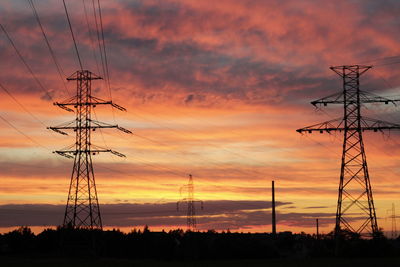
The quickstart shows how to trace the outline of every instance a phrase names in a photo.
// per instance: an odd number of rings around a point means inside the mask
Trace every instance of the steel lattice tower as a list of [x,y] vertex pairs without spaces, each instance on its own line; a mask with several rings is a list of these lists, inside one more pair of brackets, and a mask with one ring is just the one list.
[[96,146],[91,143],[91,132],[97,129],[108,128],[116,128],[127,133],[131,133],[130,131],[116,125],[107,124],[92,119],[92,113],[94,108],[98,105],[109,105],[120,110],[125,111],[123,107],[115,104],[111,101],[105,101],[91,95],[91,86],[92,80],[103,79],[87,70],[81,70],[76,72],[66,80],[70,81],[76,81],[77,91],[75,96],[61,103],[56,102],[55,105],[67,111],[74,112],[71,107],[75,108],[76,120],[54,127],[48,128],[63,135],[68,135],[64,130],[73,130],[76,136],[76,140],[75,144],[63,150],[55,151],[58,154],[70,158],[74,158],[74,163],[71,178],[63,225],[70,227],[79,228],[102,229],[102,223],[98,199],[92,160],[91,155],[95,155],[101,152],[110,152],[121,157],[125,157],[124,155],[111,149],[107,149]]
[[338,131],[344,134],[339,187],[336,217],[335,234],[337,236],[343,231],[348,231],[363,235],[373,236],[378,233],[378,228],[367,162],[362,135],[363,131],[370,130],[375,131],[389,129],[400,129],[400,125],[388,122],[366,118],[361,115],[361,108],[363,103],[393,103],[399,100],[392,100],[369,93],[360,90],[360,76],[373,66],[347,65],[329,68],[342,77],[343,81],[343,91],[333,95],[311,102],[315,106],[327,106],[327,104],[342,104],[344,108],[344,114],[343,118],[333,120],[296,130],[300,133],[312,133],[313,131],[326,132]]
[[391,221],[391,237],[392,239],[396,239],[398,237],[397,234],[396,220],[395,205],[396,204],[392,203],[391,216],[390,215]]
[[182,187],[181,187],[180,191],[181,193],[183,189],[187,189],[187,194],[188,192],[187,198],[184,198],[177,202],[177,209],[179,212],[179,204],[182,203],[186,203],[187,205],[187,230],[190,231],[195,231],[197,226],[195,208],[195,203],[198,202],[201,204],[201,209],[203,209],[203,201],[194,199],[194,189],[193,178],[191,174],[189,174],[189,180],[187,185]]

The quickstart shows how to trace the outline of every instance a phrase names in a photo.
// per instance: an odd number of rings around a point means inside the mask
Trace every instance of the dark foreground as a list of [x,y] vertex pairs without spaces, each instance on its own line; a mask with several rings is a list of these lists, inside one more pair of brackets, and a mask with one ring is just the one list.
[[54,267],[52,266],[61,267],[78,267],[82,266],[89,267],[160,267],[204,267],[234,267],[238,266],[255,267],[279,267],[322,267],[334,267],[338,266],[343,267],[353,267],[357,266],[370,267],[374,267],[399,266],[400,258],[370,258],[366,259],[330,258],[306,259],[290,259],[238,260],[221,260],[175,261],[145,260],[110,259],[62,259],[58,258],[54,259],[36,259],[28,258],[24,259],[12,258],[0,258],[0,262],[1,266],[20,267]]
[[124,233],[117,230],[109,231],[65,228],[51,229],[46,230],[36,235],[26,226],[5,234],[0,234],[0,266],[54,266],[58,267],[67,266],[109,266],[113,267],[124,266],[232,266],[329,266],[400,266],[400,238],[394,239],[388,239],[381,235],[377,235],[371,239],[363,239],[354,234],[344,232],[336,239],[331,235],[317,236],[304,234],[293,234],[289,232],[280,233],[275,236],[267,233],[234,233],[226,232],[218,233],[214,231],[200,232],[185,232],[179,229],[167,232],[151,232],[147,227],[142,231],[133,231],[129,233]]

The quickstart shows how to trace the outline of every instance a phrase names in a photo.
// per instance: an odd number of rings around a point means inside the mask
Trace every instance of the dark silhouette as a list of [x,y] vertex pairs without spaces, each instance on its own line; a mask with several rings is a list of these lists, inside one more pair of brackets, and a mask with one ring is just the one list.
[[[335,231],[338,236],[343,229],[369,237],[375,236],[379,231],[376,215],[366,156],[362,134],[365,131],[378,131],[396,129],[400,129],[400,124],[392,123],[368,118],[362,115],[362,105],[366,103],[383,103],[387,104],[391,103],[395,104],[398,99],[390,99],[382,97],[360,90],[360,76],[367,71],[373,66],[351,65],[331,67],[329,68],[342,77],[343,83],[343,91],[312,102],[310,103],[316,107],[331,104],[342,104],[344,113],[343,118],[332,120],[295,130],[300,133],[325,132],[343,132],[343,147],[340,180],[339,184]],[[360,223],[351,222],[351,216],[358,213]]]
[[[75,144],[63,150],[54,151],[59,155],[74,159],[74,160],[63,224],[64,226],[83,227],[102,229],[102,223],[98,199],[93,166],[91,155],[95,155],[104,152],[108,152],[121,157],[125,157],[125,155],[113,150],[92,145],[91,132],[100,129],[115,128],[126,133],[132,134],[132,132],[117,125],[113,125],[92,119],[95,106],[108,105],[125,112],[127,110],[111,101],[106,101],[92,95],[92,81],[102,79],[102,78],[87,70],[81,69],[66,79],[69,81],[76,81],[77,89],[75,96],[60,103],[57,102],[53,104],[72,113],[75,108],[76,120],[54,127],[47,128],[64,135],[68,135],[66,131],[73,130],[76,134],[76,139]],[[65,10],[67,11],[64,3]]]
[[198,200],[194,198],[194,189],[193,178],[191,174],[189,174],[189,180],[187,185],[181,187],[180,190],[181,194],[183,189],[186,189],[188,194],[186,198],[184,198],[177,202],[177,211],[179,211],[179,208],[180,204],[185,203],[187,206],[187,230],[190,231],[196,231],[197,223],[196,217],[195,206],[196,202],[201,204],[201,207],[202,211],[204,207],[204,203],[202,200]]
[[[338,256],[347,257],[400,257],[400,239],[387,239],[382,234],[372,239],[361,239],[359,235],[349,231],[342,231],[340,236],[341,240],[341,246],[337,252],[333,232],[327,235],[311,235],[303,233],[295,234],[288,232],[277,233],[275,237],[268,233],[236,233],[226,232],[218,233],[212,230],[205,232],[194,232],[178,229],[169,231],[153,232],[146,226],[143,231],[134,229],[128,234],[115,229],[109,231],[67,228],[47,229],[36,235],[27,227],[23,227],[5,234],[0,235],[0,256],[37,257],[90,257],[94,256],[108,258],[147,259],[170,260],[195,259],[257,259],[280,258],[304,258],[333,257],[338,251]],[[65,241],[67,236],[69,241]]]

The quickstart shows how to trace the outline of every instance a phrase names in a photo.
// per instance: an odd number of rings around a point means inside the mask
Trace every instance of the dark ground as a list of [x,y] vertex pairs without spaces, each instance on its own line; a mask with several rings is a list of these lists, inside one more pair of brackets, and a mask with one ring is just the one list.
[[167,232],[151,232],[147,227],[142,231],[133,230],[129,233],[124,233],[117,230],[108,231],[66,228],[48,229],[36,235],[28,227],[22,227],[8,233],[0,234],[0,267],[16,266],[43,267],[49,266],[54,267],[104,266],[111,267],[133,266],[144,267],[182,267],[187,266],[199,267],[206,266],[215,267],[234,266],[247,267],[258,266],[275,267],[297,267],[329,267],[333,266],[348,267],[379,267],[400,267],[400,237],[396,239],[388,239],[381,235],[377,235],[370,239],[363,239],[354,233],[342,232],[336,239],[330,234],[317,237],[303,233],[295,234],[288,232],[279,233],[275,236],[267,233],[234,233],[226,232],[220,233],[210,230],[206,232],[185,232],[180,229]]
[[145,267],[208,267],[226,267],[234,267],[238,266],[255,267],[261,266],[266,267],[273,267],[277,266],[282,267],[329,267],[333,266],[348,267],[384,267],[389,266],[393,267],[400,266],[400,258],[379,258],[357,259],[331,258],[309,259],[277,259],[255,260],[234,260],[192,261],[168,261],[146,260],[134,260],[112,259],[58,259],[60,258],[48,259],[18,258],[8,258],[0,257],[0,266],[5,267],[23,267],[27,266],[32,267],[78,267],[82,266],[89,267]]

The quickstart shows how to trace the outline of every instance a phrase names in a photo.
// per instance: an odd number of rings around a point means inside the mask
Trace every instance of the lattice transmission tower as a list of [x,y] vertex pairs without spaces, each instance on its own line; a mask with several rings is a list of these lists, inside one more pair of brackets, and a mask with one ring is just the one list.
[[373,236],[378,233],[378,227],[372,191],[368,169],[362,134],[365,131],[376,131],[395,129],[400,129],[400,125],[384,121],[372,119],[362,116],[361,111],[362,104],[369,103],[394,103],[399,100],[393,100],[379,96],[360,90],[360,76],[373,67],[372,66],[351,65],[339,66],[329,68],[342,77],[343,83],[343,91],[327,97],[311,102],[315,106],[326,106],[329,104],[343,104],[344,112],[343,118],[328,121],[296,130],[300,133],[311,133],[315,131],[328,133],[336,131],[343,132],[343,147],[338,195],[335,230],[336,236],[345,231],[349,231],[364,236]]
[[60,103],[56,102],[55,105],[69,112],[75,112],[76,116],[75,120],[53,127],[48,128],[63,135],[69,135],[64,130],[74,130],[77,141],[72,145],[62,150],[58,150],[53,152],[68,158],[74,158],[74,162],[65,212],[63,224],[65,226],[79,228],[102,229],[102,224],[96,186],[93,165],[91,155],[95,155],[102,152],[108,152],[121,157],[125,157],[124,155],[116,151],[106,148],[102,148],[91,143],[91,132],[97,129],[110,128],[115,128],[131,135],[132,132],[117,125],[113,125],[105,123],[92,119],[92,115],[95,107],[99,105],[109,105],[122,111],[126,111],[124,108],[110,101],[106,101],[96,97],[92,96],[92,80],[98,80],[102,78],[87,70],[79,70],[66,79],[69,81],[76,81],[76,86],[77,90],[75,96]]
[[180,188],[180,193],[182,193],[182,190],[186,189],[188,194],[186,198],[184,198],[177,202],[177,211],[179,211],[179,206],[182,202],[187,204],[187,230],[190,231],[195,231],[197,226],[196,217],[195,206],[196,202],[201,204],[201,208],[203,211],[204,205],[204,204],[202,200],[198,200],[194,198],[194,189],[193,178],[191,174],[189,174],[189,179],[188,184]]
[[396,204],[392,203],[392,207],[389,211],[388,209],[387,212],[391,211],[391,215],[389,217],[391,220],[391,237],[392,239],[396,239],[398,237],[397,233],[396,220],[395,205]]

